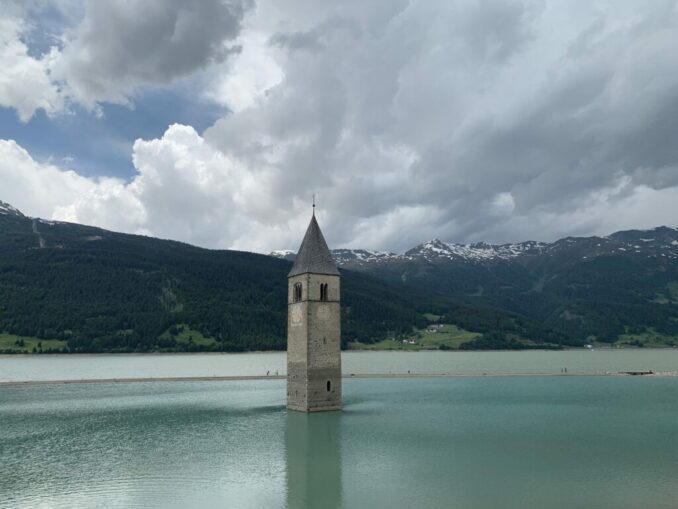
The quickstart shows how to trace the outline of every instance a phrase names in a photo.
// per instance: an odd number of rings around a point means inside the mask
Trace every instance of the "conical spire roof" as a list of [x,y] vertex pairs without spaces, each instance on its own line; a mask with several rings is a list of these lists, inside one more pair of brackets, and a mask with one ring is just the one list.
[[314,215],[313,216],[298,252],[293,266],[287,277],[290,277],[305,273],[339,275],[339,272]]

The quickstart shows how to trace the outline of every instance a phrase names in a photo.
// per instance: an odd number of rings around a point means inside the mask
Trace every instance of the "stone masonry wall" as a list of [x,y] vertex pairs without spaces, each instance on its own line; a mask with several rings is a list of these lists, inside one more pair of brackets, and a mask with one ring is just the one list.
[[[338,276],[306,274],[289,278],[288,306],[288,408],[303,411],[319,411],[341,409],[340,301],[340,280]],[[295,283],[302,283],[302,302],[293,303],[293,288]],[[328,283],[328,301],[320,301],[320,283]]]

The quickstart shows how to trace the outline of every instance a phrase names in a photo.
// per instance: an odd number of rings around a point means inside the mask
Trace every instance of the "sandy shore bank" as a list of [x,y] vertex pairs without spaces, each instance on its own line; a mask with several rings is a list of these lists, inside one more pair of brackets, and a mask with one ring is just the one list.
[[[124,383],[169,382],[190,382],[223,381],[268,380],[286,380],[286,375],[243,375],[241,376],[207,376],[185,377],[155,377],[83,379],[47,380],[15,381],[0,381],[0,386],[16,386],[66,384],[91,384]],[[463,374],[443,373],[379,373],[365,374],[351,373],[343,374],[343,379],[394,379],[417,378],[457,378],[480,377],[554,377],[591,376],[634,376],[625,372],[570,373],[496,373],[467,373]],[[678,377],[678,372],[655,372],[641,376],[650,377]]]

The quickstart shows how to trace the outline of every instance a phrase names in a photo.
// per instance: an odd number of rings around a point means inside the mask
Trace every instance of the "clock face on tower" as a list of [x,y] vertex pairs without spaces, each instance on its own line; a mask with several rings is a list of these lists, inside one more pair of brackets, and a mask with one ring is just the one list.
[[292,325],[300,325],[302,320],[302,310],[300,306],[297,305],[292,307],[290,314],[291,321]]
[[317,316],[318,320],[322,322],[326,321],[329,317],[330,315],[330,311],[328,306],[326,305],[319,305],[317,309]]

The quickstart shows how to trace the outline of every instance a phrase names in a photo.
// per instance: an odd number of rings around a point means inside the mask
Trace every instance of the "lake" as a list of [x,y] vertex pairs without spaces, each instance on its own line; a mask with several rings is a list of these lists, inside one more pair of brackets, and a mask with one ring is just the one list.
[[[397,373],[468,375],[497,374],[559,374],[564,367],[571,374],[600,374],[648,370],[678,373],[678,349],[606,349],[602,350],[455,352],[342,352],[343,374],[382,374]],[[285,352],[263,353],[219,354],[177,354],[13,355],[0,355],[0,381],[58,380],[186,377],[241,376],[283,375],[287,372]]]
[[[21,385],[0,386],[0,508],[180,508],[184,507],[285,508],[313,507],[378,508],[409,507],[428,508],[675,508],[678,497],[678,377],[537,376],[533,377],[475,376],[454,378],[344,379],[344,412],[308,415],[285,411],[285,381],[273,380]],[[643,369],[677,371],[678,351],[460,353],[345,353],[344,368],[363,373],[417,371],[473,373],[559,372],[563,364],[569,371]],[[166,369],[180,369],[179,376],[259,375],[262,369],[283,371],[284,354],[111,356],[41,356],[1,357],[0,372],[5,380],[42,374],[45,378],[113,378],[178,375]],[[56,361],[67,374],[49,366]]]

